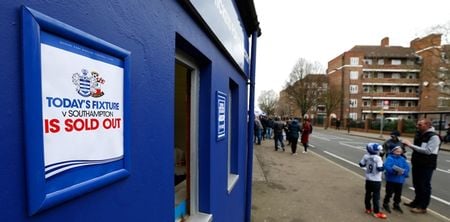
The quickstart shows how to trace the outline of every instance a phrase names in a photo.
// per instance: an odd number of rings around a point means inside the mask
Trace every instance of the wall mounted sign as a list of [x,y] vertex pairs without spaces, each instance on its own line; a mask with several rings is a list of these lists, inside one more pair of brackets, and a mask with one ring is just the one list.
[[224,92],[217,91],[216,94],[216,108],[217,128],[217,139],[218,141],[224,139],[226,136],[226,119],[227,111],[226,113],[227,107],[227,96]]
[[30,215],[125,177],[129,174],[129,126],[128,122],[129,92],[129,52],[45,15],[32,9],[23,7],[24,98],[29,206]]
[[249,63],[248,44],[248,40],[244,26],[237,9],[236,5],[233,0],[216,0],[212,1],[196,0],[190,0],[193,6],[205,21],[233,58],[243,71],[248,74]]

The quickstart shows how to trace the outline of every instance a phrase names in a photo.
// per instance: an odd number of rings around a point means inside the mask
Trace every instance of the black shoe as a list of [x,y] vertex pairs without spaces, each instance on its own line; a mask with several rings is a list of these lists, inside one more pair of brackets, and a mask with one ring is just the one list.
[[415,208],[416,207],[415,203],[411,202],[409,203],[404,203],[404,205],[410,207],[411,208]]
[[395,205],[393,206],[393,210],[394,210],[398,212],[403,214],[403,210],[401,209],[399,205]]
[[383,209],[384,208],[386,212],[391,213],[391,212],[390,208],[388,204],[384,203],[383,205]]

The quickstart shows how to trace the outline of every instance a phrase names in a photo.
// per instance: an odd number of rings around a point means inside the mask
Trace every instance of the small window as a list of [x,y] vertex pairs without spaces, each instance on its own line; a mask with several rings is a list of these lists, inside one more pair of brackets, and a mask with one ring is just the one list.
[[378,65],[384,65],[384,59],[378,59]]
[[407,65],[414,65],[414,60],[408,59],[407,61]]
[[359,65],[359,57],[351,57],[350,60],[350,65]]
[[392,65],[401,65],[401,63],[402,65],[401,60],[397,59],[392,59],[391,62]]
[[395,93],[399,92],[399,86],[392,86],[391,88],[391,92],[395,92]]
[[357,119],[357,113],[349,113],[349,115],[350,119],[355,120]]
[[392,100],[394,101],[390,101],[390,106],[393,107],[398,107],[399,105],[399,101],[397,100]]
[[377,78],[381,79],[384,78],[384,73],[377,73]]
[[363,92],[366,93],[370,92],[370,87],[368,86],[363,86]]
[[350,104],[350,108],[357,108],[357,99],[350,99],[349,104],[350,102],[349,106]]
[[358,71],[350,71],[350,79],[353,80],[357,80],[358,79],[358,75],[359,75]]
[[368,65],[372,65],[372,59],[364,59],[364,63]]
[[395,79],[400,79],[400,73],[392,73],[392,78]]
[[350,85],[350,94],[357,94],[358,92],[358,85]]

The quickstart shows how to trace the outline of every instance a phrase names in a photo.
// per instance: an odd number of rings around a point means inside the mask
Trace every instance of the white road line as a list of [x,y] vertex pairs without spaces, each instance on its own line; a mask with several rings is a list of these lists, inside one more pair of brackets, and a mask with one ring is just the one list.
[[[433,195],[431,195],[431,198],[436,200],[437,201],[438,201],[449,206],[450,204],[450,202],[442,199]],[[409,187],[409,189],[414,191],[415,190],[414,187]]]
[[450,174],[450,168],[449,170],[445,170],[437,168],[436,170],[441,172]]
[[327,151],[325,151],[323,152],[333,157],[343,161],[359,168],[360,166],[357,164],[341,157]]

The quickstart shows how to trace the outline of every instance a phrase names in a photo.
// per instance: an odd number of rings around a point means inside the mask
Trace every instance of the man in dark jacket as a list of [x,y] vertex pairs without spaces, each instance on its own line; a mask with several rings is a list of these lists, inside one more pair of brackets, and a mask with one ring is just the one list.
[[411,212],[423,214],[427,212],[427,208],[429,204],[431,195],[431,180],[433,172],[437,166],[437,159],[440,143],[440,138],[435,132],[430,120],[426,119],[422,119],[418,121],[416,126],[418,130],[413,143],[407,140],[402,141],[404,144],[413,150],[412,157],[411,157],[413,185],[415,189],[415,197],[413,201],[409,203],[405,203],[405,205],[411,207]]
[[[281,121],[280,118],[281,117],[276,117],[274,122],[273,125],[274,136],[275,150],[276,152],[280,147],[284,151],[283,134],[283,130],[285,127],[285,122]],[[279,147],[278,143],[279,141],[280,145]]]
[[297,155],[297,146],[299,135],[299,133],[301,130],[300,126],[297,119],[293,119],[295,120],[291,121],[288,127],[289,136],[291,147],[292,155]]

